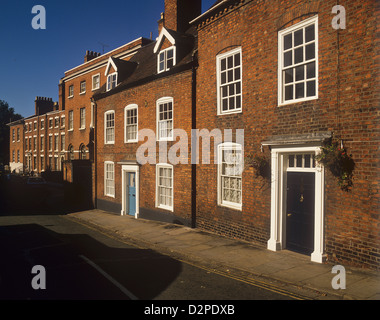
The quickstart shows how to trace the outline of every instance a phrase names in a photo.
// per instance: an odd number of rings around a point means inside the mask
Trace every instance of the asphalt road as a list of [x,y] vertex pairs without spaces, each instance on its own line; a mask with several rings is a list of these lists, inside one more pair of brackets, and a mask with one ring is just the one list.
[[[291,300],[291,295],[283,294],[246,282],[177,260],[149,249],[142,249],[128,243],[113,238],[68,219],[63,215],[6,215],[0,216],[0,299],[15,300],[127,300]],[[43,266],[38,270],[32,273],[33,266]]]

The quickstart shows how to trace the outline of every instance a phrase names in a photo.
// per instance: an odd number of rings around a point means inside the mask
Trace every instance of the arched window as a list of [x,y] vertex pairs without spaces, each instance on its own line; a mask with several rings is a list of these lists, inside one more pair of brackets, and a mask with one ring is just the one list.
[[74,149],[72,145],[69,145],[68,149],[69,155],[69,160],[73,160],[75,159],[74,154]]
[[80,147],[80,158],[81,160],[85,160],[87,156],[87,149],[85,145],[83,144],[81,144]]

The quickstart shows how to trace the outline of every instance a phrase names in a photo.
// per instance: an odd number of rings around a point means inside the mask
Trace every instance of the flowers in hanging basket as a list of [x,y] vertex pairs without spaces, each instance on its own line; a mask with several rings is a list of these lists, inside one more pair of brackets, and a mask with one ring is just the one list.
[[254,153],[249,153],[246,157],[246,163],[249,167],[253,167],[254,168],[256,173],[256,177],[260,176],[264,178],[269,179],[270,177],[270,162],[267,156],[266,156],[262,153],[258,153],[252,154]]
[[338,141],[330,141],[323,146],[320,153],[316,155],[316,160],[330,170],[331,173],[337,178],[340,188],[345,191],[348,191],[353,184],[352,180],[353,176],[353,172],[355,165],[352,155],[348,154],[346,149],[340,145]]

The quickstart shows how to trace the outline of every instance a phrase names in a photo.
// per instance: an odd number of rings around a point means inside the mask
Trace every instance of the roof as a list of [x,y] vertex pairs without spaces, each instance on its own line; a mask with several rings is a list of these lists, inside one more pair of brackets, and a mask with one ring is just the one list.
[[[156,42],[150,43],[140,48],[136,54],[128,61],[112,58],[113,63],[115,63],[118,69],[118,79],[119,83],[117,87],[107,92],[106,89],[106,84],[104,84],[94,93],[93,98],[97,100],[101,99],[132,86],[136,86],[158,78],[168,76],[186,69],[190,69],[193,62],[193,53],[196,46],[195,35],[195,28],[191,28],[188,33],[182,34],[169,29],[165,29],[175,40],[176,46],[177,58],[176,65],[169,70],[158,74],[157,71],[157,56],[158,52],[154,52],[157,42],[163,39],[158,38]],[[130,67],[134,65],[134,69]],[[124,67],[118,68],[124,65]]]

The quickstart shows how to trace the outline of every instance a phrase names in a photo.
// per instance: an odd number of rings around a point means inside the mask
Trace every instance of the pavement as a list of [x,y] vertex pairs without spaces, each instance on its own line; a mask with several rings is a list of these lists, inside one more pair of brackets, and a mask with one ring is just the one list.
[[302,299],[325,300],[380,300],[380,272],[372,270],[344,266],[346,279],[346,289],[334,289],[332,285],[333,278],[343,273],[332,273],[333,264],[327,262],[322,264],[311,262],[308,256],[285,250],[274,252],[248,242],[231,239],[201,230],[178,225],[142,219],[136,219],[131,216],[116,215],[102,210],[96,209],[72,213],[65,216],[67,218],[95,229],[114,238],[131,243],[140,248],[149,248],[177,259],[212,272],[263,287],[273,291],[283,292],[292,297]]

